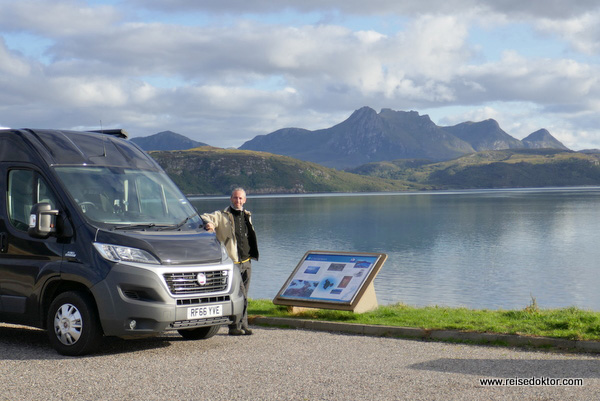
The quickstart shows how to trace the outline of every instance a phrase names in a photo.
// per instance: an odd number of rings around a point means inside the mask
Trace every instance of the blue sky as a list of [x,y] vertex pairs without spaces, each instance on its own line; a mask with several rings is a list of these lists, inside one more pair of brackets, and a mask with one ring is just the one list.
[[238,147],[255,136],[286,127],[318,129],[335,125],[363,106],[407,111],[414,110],[427,115],[440,126],[494,118],[508,134],[520,139],[543,127],[572,150],[600,148],[600,85],[598,81],[600,44],[600,6],[597,1],[427,0],[400,2],[393,0],[268,0],[172,1],[146,0],[93,1],[75,0],[0,0],[0,126],[76,129],[123,127],[134,137],[170,130],[217,147]]

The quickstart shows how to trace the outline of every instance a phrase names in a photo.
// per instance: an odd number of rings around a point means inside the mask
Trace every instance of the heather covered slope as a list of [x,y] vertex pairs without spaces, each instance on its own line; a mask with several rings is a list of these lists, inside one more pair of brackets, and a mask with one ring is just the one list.
[[302,193],[325,192],[368,192],[414,190],[422,189],[420,185],[406,183],[399,180],[392,180],[374,177],[368,177],[328,168],[312,163],[263,152],[246,151],[204,147],[183,151],[155,152],[150,153],[186,194],[228,194],[234,186],[242,186],[252,193]]

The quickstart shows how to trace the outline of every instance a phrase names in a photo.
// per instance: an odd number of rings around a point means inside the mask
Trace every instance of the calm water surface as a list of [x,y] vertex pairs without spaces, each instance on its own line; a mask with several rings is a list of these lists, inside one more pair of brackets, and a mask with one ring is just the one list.
[[[259,239],[261,261],[253,263],[250,297],[273,299],[307,250],[382,252],[388,254],[388,259],[374,281],[379,304],[403,303],[416,306],[433,305],[496,309],[521,309],[535,301],[542,308],[576,306],[600,311],[600,242],[597,237],[600,224],[600,187],[585,188],[496,190],[441,192],[294,196],[250,196],[246,205],[252,212]],[[221,209],[228,204],[228,198],[193,198],[193,203],[201,213]]]

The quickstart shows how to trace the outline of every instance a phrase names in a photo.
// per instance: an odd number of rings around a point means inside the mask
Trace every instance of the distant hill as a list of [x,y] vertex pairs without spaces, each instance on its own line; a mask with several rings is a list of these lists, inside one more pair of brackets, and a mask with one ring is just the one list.
[[164,131],[150,136],[131,138],[130,140],[146,151],[159,150],[184,150],[208,145],[204,143],[192,140],[184,136],[171,131]]
[[423,161],[415,161],[399,160],[367,164],[350,170],[349,172],[381,178],[397,179],[436,189],[499,188],[593,185],[600,185],[600,154],[589,154],[545,148],[547,149],[514,149],[478,152],[449,161],[430,163]]
[[468,122],[448,127],[440,127],[433,123],[427,115],[420,116],[416,111],[407,112],[384,109],[379,113],[367,106],[357,110],[346,120],[330,128],[312,131],[300,128],[284,128],[266,135],[260,135],[243,144],[239,149],[263,151],[292,157],[340,169],[356,167],[367,163],[403,159],[427,159],[431,161],[444,161],[477,151],[550,147],[558,149],[567,149],[561,143],[552,137],[548,131],[542,130],[530,135],[528,141],[524,142],[512,137],[501,129],[496,121],[491,119],[481,122]]
[[522,141],[526,148],[533,149],[549,148],[567,150],[569,149],[559,141],[554,138],[546,129],[541,129],[526,137]]
[[371,192],[413,190],[423,189],[419,184],[409,184],[401,181],[362,176],[328,168],[309,162],[302,161],[288,157],[261,152],[224,149],[209,147],[202,147],[189,150],[177,151],[153,151],[149,153],[163,168],[184,193],[202,195],[229,194],[234,187],[241,186],[245,188],[251,193],[300,193],[331,192]]

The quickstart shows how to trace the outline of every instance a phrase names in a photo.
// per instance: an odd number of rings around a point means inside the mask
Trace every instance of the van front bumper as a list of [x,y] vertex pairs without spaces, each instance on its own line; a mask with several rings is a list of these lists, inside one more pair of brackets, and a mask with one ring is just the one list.
[[[231,324],[240,321],[244,306],[244,297],[240,290],[241,277],[238,269],[231,264],[187,266],[145,266],[116,263],[105,279],[91,288],[97,304],[101,324],[105,335],[123,337],[136,337],[154,335],[165,331],[207,326]],[[195,277],[200,273],[210,277],[215,272],[227,277],[227,284],[212,291],[213,286],[204,287],[186,278]],[[176,278],[169,284],[164,277],[172,277],[174,272]]]

